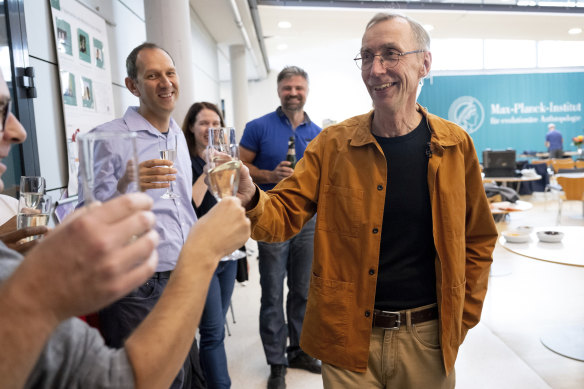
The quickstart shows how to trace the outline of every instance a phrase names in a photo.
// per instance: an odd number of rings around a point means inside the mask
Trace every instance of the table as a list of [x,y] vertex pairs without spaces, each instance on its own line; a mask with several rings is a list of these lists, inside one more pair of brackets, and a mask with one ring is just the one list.
[[518,183],[516,191],[519,193],[521,183],[529,181],[538,181],[543,177],[539,175],[533,175],[527,176],[523,176],[515,177],[483,177],[483,182],[501,182],[505,186],[511,182]]
[[[584,235],[584,227],[574,226],[566,227],[560,226],[536,228],[535,232],[531,234],[530,239],[527,243],[509,243],[501,236],[498,241],[504,248],[514,253],[533,259],[565,265],[580,267],[584,267],[584,251],[582,248],[582,243]],[[584,324],[575,326],[559,327],[545,333],[540,339],[543,345],[552,351],[563,356],[582,361],[584,361]],[[561,243],[548,243],[540,242],[537,238],[536,231],[551,230],[560,231],[565,234]]]
[[[531,154],[521,154],[520,153],[519,158],[531,158],[535,157],[540,159],[549,158],[549,153],[547,152],[537,152],[535,155]],[[571,156],[571,157],[581,155],[576,151],[564,151],[562,156],[566,157]]]
[[531,203],[524,201],[519,200],[514,203],[509,202],[505,201],[501,202],[494,202],[489,204],[492,214],[506,214],[514,212],[518,212],[530,210],[533,206]]

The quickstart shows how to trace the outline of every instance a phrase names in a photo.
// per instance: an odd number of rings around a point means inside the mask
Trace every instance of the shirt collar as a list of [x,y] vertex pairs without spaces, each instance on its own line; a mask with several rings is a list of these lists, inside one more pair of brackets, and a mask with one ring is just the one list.
[[[127,108],[127,109],[123,117],[123,119],[129,129],[136,132],[141,131],[145,131],[157,136],[161,136],[161,132],[157,129],[141,115],[138,112],[138,106],[131,106]],[[175,133],[180,130],[178,126],[171,116],[169,124],[169,133]]]
[[[281,106],[279,106],[276,111],[276,112],[280,118],[285,119],[289,124],[289,121],[283,110]],[[311,120],[306,112],[304,112],[304,119],[300,124],[300,125],[307,124],[311,123]]]
[[[423,116],[432,134],[432,141],[441,146],[451,146],[457,144],[462,140],[459,134],[454,131],[454,127],[459,127],[455,124],[447,121],[439,117],[428,112],[427,109],[417,103],[417,109]],[[369,113],[352,118],[347,125],[353,125],[356,127],[351,140],[351,145],[356,146],[361,146],[376,141],[371,132],[371,124],[374,111],[372,109]]]

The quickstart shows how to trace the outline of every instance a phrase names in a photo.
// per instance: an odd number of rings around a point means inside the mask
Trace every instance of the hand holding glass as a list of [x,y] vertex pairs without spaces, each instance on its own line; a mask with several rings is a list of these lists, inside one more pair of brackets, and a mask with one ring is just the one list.
[[[177,153],[177,135],[171,134],[170,133],[165,136],[159,137],[159,142],[160,158],[166,160],[173,162],[175,161]],[[165,193],[160,198],[167,199],[173,199],[178,198],[181,196],[173,192],[172,187],[172,181],[170,181],[170,185]]]

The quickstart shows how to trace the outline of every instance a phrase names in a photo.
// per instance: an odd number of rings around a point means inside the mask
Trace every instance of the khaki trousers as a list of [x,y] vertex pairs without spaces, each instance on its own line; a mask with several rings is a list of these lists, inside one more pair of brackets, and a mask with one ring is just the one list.
[[[455,385],[455,374],[454,370],[446,377],[439,341],[438,319],[411,325],[409,311],[406,311],[407,325],[403,325],[397,330],[387,330],[380,328],[373,328],[370,341],[368,367],[366,373],[358,373],[323,363],[322,370],[324,389],[368,389],[372,388],[389,389],[452,389]],[[422,306],[411,311],[427,308]]]

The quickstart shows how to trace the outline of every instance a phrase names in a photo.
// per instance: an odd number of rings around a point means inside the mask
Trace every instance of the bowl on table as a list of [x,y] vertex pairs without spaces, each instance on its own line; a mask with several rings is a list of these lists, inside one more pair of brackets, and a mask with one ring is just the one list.
[[542,242],[551,243],[556,243],[561,242],[562,239],[564,235],[564,233],[559,231],[555,231],[549,230],[551,231],[538,231],[537,234],[538,239]]
[[530,237],[529,232],[522,231],[522,230],[513,229],[511,230],[507,230],[502,232],[502,234],[506,241],[510,243],[525,243],[529,241]]

